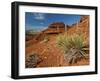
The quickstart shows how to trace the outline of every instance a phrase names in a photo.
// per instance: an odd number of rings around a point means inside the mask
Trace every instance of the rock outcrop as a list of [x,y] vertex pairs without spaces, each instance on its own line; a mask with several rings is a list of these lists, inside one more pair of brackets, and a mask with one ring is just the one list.
[[43,31],[43,33],[50,34],[56,34],[64,32],[65,26],[66,25],[62,22],[56,22],[51,24],[50,24],[47,29]]
[[[68,66],[68,65],[65,61],[65,57],[63,56],[63,52],[59,49],[58,49],[56,45],[57,41],[56,43],[56,39],[59,33],[60,34],[67,34],[72,35],[76,33],[82,34],[87,42],[86,43],[87,48],[89,48],[88,44],[89,46],[89,16],[81,16],[81,17],[80,21],[76,23],[71,26],[65,25],[64,23],[60,22],[56,22],[49,25],[47,29],[44,30],[39,33],[34,37],[33,38],[32,40],[26,41],[26,45],[25,50],[26,58],[27,56],[28,54],[28,60],[26,59],[26,68],[29,67],[27,68],[40,67],[53,67]],[[76,63],[78,64],[73,64],[73,66],[84,65],[89,65],[89,58],[88,60],[84,59],[83,59],[78,62]],[[34,56],[30,56],[30,55],[32,52],[36,53],[36,55],[32,54]],[[39,56],[36,56],[37,55]]]
[[70,35],[73,35],[75,33],[80,33],[84,34],[84,36],[88,41],[89,39],[88,40],[89,36],[89,16],[84,15],[86,16],[82,15],[80,21],[76,23],[75,23],[71,26],[66,25],[62,22],[55,22],[50,24],[47,29],[46,29],[42,31],[31,40],[38,41],[40,41],[44,39],[46,36],[50,35],[54,35],[62,33],[66,33]]

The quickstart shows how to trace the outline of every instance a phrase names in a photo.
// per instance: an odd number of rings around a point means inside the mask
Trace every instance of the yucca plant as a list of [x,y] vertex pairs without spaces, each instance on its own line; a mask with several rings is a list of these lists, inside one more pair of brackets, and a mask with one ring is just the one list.
[[59,35],[57,38],[57,46],[61,48],[64,52],[64,54],[66,61],[70,64],[76,63],[78,60],[79,59],[88,57],[87,56],[87,55],[85,51],[83,50],[84,44],[84,40],[82,35],[78,35],[74,34],[76,35],[70,35],[72,36],[66,35],[68,36],[64,35]]

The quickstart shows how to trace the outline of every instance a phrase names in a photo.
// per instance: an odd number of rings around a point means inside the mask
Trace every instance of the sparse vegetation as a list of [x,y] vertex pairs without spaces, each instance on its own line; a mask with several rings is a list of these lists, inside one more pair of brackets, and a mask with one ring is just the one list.
[[52,22],[48,24],[48,27],[31,27],[34,29],[26,29],[25,34],[25,68],[31,68],[48,67],[55,67],[72,66],[76,66],[89,65],[90,63],[90,59],[91,59],[89,55],[91,55],[90,52],[90,37],[89,32],[90,34],[89,27],[89,15],[88,18],[84,23],[84,20],[81,21],[80,19],[79,23],[77,20],[76,23],[73,25],[67,25],[68,23],[67,24],[63,22],[62,23],[58,22]]
[[33,30],[26,30],[26,35],[35,35],[39,33],[39,30],[35,29],[31,29]]
[[38,35],[38,31],[34,29],[32,30],[26,30],[26,41],[28,41],[32,39]]
[[44,38],[43,42],[47,43],[50,39],[49,36],[48,36],[44,37]]
[[37,64],[41,62],[42,61],[40,57],[39,59],[39,56],[35,53],[33,54],[32,54],[26,57],[26,63],[25,61],[26,65],[25,63],[26,67],[27,68],[33,68],[37,66]]
[[76,63],[79,59],[84,58],[88,57],[87,56],[86,52],[83,50],[84,44],[84,40],[82,35],[80,35],[80,36],[76,34],[71,36],[67,35],[68,36],[64,35],[59,35],[57,38],[57,46],[61,48],[64,52],[64,54],[66,61],[70,64]]

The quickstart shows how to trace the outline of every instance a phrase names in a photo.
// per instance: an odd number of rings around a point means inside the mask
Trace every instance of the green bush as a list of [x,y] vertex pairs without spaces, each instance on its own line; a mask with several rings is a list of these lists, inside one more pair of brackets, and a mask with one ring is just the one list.
[[61,50],[62,48],[65,54],[68,50],[70,45],[71,44],[69,44],[66,36],[64,35],[59,35],[57,38],[57,46],[61,48]]
[[77,62],[78,59],[82,58],[86,58],[86,54],[84,50],[83,49],[84,44],[84,40],[82,35],[75,35],[77,34],[71,36],[67,35],[68,36],[64,35],[59,35],[57,38],[57,46],[61,48],[64,52],[65,57],[68,63],[71,64]]

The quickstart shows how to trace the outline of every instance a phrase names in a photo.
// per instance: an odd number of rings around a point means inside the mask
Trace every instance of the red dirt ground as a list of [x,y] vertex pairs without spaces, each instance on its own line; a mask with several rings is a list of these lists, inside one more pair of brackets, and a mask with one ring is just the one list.
[[[38,54],[42,60],[42,62],[41,62],[36,66],[39,67],[53,67],[64,66],[68,66],[68,64],[69,63],[65,62],[64,56],[63,53],[64,55],[63,51],[61,51],[58,47],[57,49],[56,42],[53,40],[56,40],[56,36],[53,37],[52,35],[52,37],[48,43],[43,43],[45,42],[41,41],[37,43],[31,44],[31,46],[27,47],[26,50],[26,54],[28,54],[28,55],[33,53],[31,52],[35,53],[34,52]],[[73,65],[73,66],[78,65],[85,65],[89,64],[89,61],[84,59],[78,62],[76,62],[78,63]]]
[[[57,35],[50,35],[49,37],[49,41],[47,42],[42,41],[44,40],[38,41],[37,42],[33,39],[25,43],[29,46],[26,46],[26,55],[29,55],[33,53],[37,53],[40,57],[42,59],[42,63],[41,61],[37,66],[38,67],[52,67],[65,66],[69,66],[67,62],[66,63],[64,57],[63,53],[64,55],[63,50],[62,52],[60,48],[57,48],[56,41],[55,42]],[[86,23],[87,21],[86,22],[82,24],[80,23],[79,22],[79,26],[81,26],[82,33],[84,33],[84,35],[87,41],[88,39],[89,41],[89,33],[85,32],[87,31],[88,23]],[[77,62],[78,63],[71,65],[73,66],[84,65],[88,65],[89,63],[89,58],[88,60],[84,59],[81,59],[81,60]],[[75,33],[76,27],[72,27],[72,28],[67,31],[67,32],[71,34]]]

